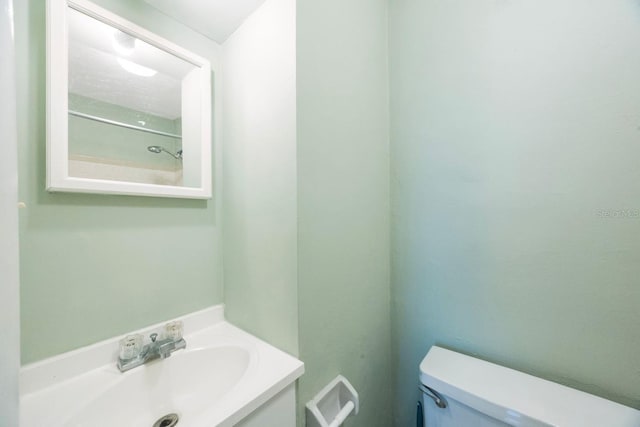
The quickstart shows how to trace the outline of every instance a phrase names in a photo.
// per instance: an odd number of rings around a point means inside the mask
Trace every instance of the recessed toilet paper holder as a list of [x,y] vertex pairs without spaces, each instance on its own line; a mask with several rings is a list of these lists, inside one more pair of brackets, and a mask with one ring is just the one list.
[[340,374],[326,386],[312,399],[306,405],[306,427],[336,427],[341,426],[347,417],[351,415],[357,415],[359,408],[359,396],[355,389],[347,379]]

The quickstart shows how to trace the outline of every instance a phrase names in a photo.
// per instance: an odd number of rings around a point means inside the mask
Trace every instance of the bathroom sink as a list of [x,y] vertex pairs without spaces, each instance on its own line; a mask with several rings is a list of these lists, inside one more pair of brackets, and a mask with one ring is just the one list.
[[223,346],[177,352],[165,360],[158,360],[125,373],[109,387],[87,403],[63,425],[71,427],[128,426],[134,427],[145,426],[153,426],[154,422],[165,415],[174,413],[180,416],[181,425],[187,425],[209,405],[230,391],[245,375],[249,366],[250,356],[248,349],[238,346]]
[[[169,358],[155,360],[122,373],[116,365],[120,337],[114,337],[99,343],[21,368],[21,427],[153,427],[155,422],[168,415],[175,414],[179,415],[178,427],[232,427],[295,381],[305,371],[302,362],[224,321],[222,306],[217,306],[183,317],[187,348],[173,352]],[[161,323],[137,332],[147,336],[160,328]]]

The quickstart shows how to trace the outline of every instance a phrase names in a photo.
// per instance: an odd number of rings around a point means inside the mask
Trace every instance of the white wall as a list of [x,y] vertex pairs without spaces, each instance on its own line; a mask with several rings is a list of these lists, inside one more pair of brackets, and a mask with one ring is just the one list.
[[15,85],[14,74],[15,70],[13,30],[12,0],[0,0],[0,74],[0,91],[2,98],[0,105],[0,140],[2,148],[0,156],[0,344],[3,348],[0,352],[0,425],[18,426],[18,379],[20,346],[19,331],[19,288],[17,193],[18,189],[17,176],[17,151],[15,109]]
[[393,345],[398,379],[395,426],[414,426],[418,363],[432,344],[442,345],[640,408],[640,161],[640,2],[633,0],[550,0],[528,1],[476,0],[395,0],[390,3],[390,46],[392,139],[393,249]]
[[223,44],[224,100],[224,272],[226,312],[231,321],[290,353],[298,354],[297,308],[296,107],[295,18],[296,0],[268,0]]

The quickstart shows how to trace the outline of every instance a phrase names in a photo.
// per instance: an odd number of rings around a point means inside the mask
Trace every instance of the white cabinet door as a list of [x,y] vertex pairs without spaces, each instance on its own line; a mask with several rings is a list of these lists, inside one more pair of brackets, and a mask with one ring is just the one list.
[[264,404],[251,414],[237,424],[236,427],[296,427],[295,384],[292,384]]

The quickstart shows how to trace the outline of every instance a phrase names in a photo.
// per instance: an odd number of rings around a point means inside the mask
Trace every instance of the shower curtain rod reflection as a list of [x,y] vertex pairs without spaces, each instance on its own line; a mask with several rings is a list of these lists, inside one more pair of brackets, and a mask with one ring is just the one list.
[[129,124],[116,121],[71,110],[69,110],[68,113],[73,116],[79,117],[95,121],[122,127],[130,129],[154,134],[178,139],[182,139],[181,135],[160,131],[155,130]]

